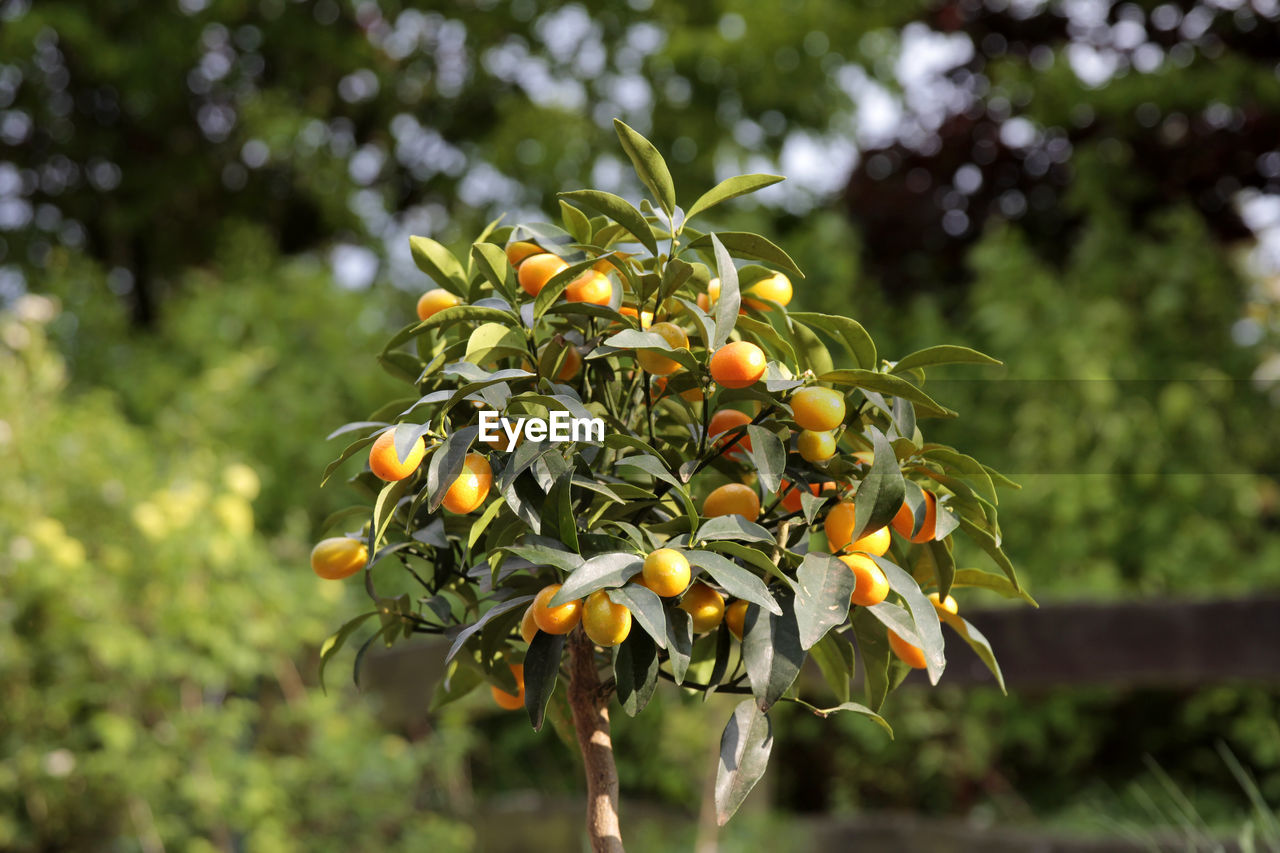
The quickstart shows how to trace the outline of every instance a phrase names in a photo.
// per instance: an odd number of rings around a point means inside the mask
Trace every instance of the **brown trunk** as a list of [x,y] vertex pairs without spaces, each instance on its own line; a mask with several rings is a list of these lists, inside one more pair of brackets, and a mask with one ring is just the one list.
[[612,748],[606,695],[601,686],[596,667],[594,646],[579,627],[570,636],[570,678],[568,691],[575,731],[584,761],[587,789],[587,829],[593,853],[624,853],[618,818],[619,786]]

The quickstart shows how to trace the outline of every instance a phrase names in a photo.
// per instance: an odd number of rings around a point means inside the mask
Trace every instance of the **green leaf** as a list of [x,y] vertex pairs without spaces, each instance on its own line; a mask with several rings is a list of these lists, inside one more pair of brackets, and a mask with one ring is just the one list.
[[567,231],[574,237],[577,242],[585,244],[591,242],[592,230],[588,217],[576,208],[561,200],[559,204],[563,220]]
[[676,208],[675,189],[667,164],[656,148],[643,136],[615,117],[614,126],[622,145],[638,176],[664,211],[671,216]]
[[452,253],[440,243],[423,236],[411,236],[409,239],[412,257],[418,268],[432,278],[435,283],[464,299],[468,297],[468,284],[467,275],[462,265]]
[[864,687],[868,705],[875,710],[880,709],[888,694],[888,666],[891,653],[886,634],[875,614],[865,608],[856,608],[852,620],[852,626],[858,646],[859,655],[864,675]]
[[829,333],[838,339],[850,353],[859,368],[874,370],[877,365],[877,355],[875,343],[863,326],[853,319],[836,315],[805,312],[789,312],[789,317],[796,321]]
[[807,654],[801,644],[796,612],[788,593],[784,599],[783,614],[764,613],[760,608],[749,605],[746,611],[743,630],[742,653],[748,677],[761,710],[767,712],[795,682]]
[[888,525],[902,506],[905,489],[904,480],[893,450],[885,436],[876,427],[868,427],[873,446],[873,463],[855,494],[855,524],[851,541],[856,541],[866,531],[874,531]]
[[609,552],[594,556],[587,560],[566,579],[561,588],[551,600],[548,606],[558,606],[583,597],[591,592],[608,587],[620,587],[642,569],[643,559],[635,554],[624,552]]
[[714,517],[705,522],[697,529],[697,541],[718,540],[757,541],[775,543],[775,538],[767,529],[737,514]]
[[379,492],[376,499],[371,523],[368,534],[367,547],[371,556],[375,554],[384,534],[389,526],[400,501],[408,490],[411,479],[407,478],[402,480],[385,484]]
[[952,345],[938,345],[919,350],[906,356],[894,365],[891,372],[898,373],[929,366],[958,363],[972,363],[1002,366],[1003,362],[968,347]]
[[933,572],[938,588],[940,599],[944,601],[954,584],[956,572],[954,558],[944,542],[935,540],[926,544],[933,561]]
[[515,305],[518,300],[517,286],[514,280],[514,272],[503,249],[491,243],[477,242],[472,245],[471,256],[474,266],[480,271],[481,275],[493,285],[495,292],[505,297],[508,303]]
[[1020,590],[1021,588],[1016,575],[1016,571],[1011,561],[1001,548],[998,540],[988,531],[966,518],[959,517],[959,527],[984,550],[1004,573],[1010,582],[1014,589]]
[[688,670],[692,655],[693,637],[691,616],[687,612],[673,606],[667,613],[667,647],[671,673],[676,684],[681,684]]
[[791,332],[796,344],[796,351],[800,366],[804,369],[820,375],[830,372],[833,366],[833,361],[826,345],[819,336],[808,327],[802,324],[794,324],[791,328]]
[[666,649],[668,645],[668,628],[666,622],[666,617],[661,598],[650,590],[637,584],[629,584],[621,588],[609,590],[607,594],[613,603],[627,607],[636,622],[651,636],[658,647]]
[[754,464],[765,493],[775,493],[780,490],[782,477],[785,470],[787,450],[781,439],[771,430],[762,426],[753,424],[748,426],[747,431],[751,444],[748,454]]
[[848,566],[829,554],[818,552],[806,553],[797,573],[795,615],[798,626],[801,648],[809,650],[833,628],[843,623],[847,618],[850,605],[850,598],[855,586],[855,576]]
[[555,690],[566,634],[553,635],[539,630],[530,644],[524,660],[525,698],[525,707],[535,732],[542,728],[548,702]]
[[711,540],[705,542],[707,548],[724,553],[742,560],[779,580],[789,588],[794,589],[794,582],[772,560],[770,556],[753,547],[729,540]]
[[613,663],[617,696],[625,712],[633,717],[646,706],[656,689],[659,665],[656,645],[648,633],[633,632],[627,639],[613,649]]
[[951,588],[977,588],[986,589],[997,593],[1006,598],[1017,598],[1025,601],[1033,606],[1038,607],[1038,603],[1025,591],[1016,586],[1004,575],[998,575],[977,569],[959,569],[955,573]]
[[570,192],[560,193],[559,197],[590,208],[606,215],[629,233],[654,255],[658,254],[657,242],[653,232],[641,213],[625,199],[607,192],[592,190],[580,190]]
[[715,789],[715,802],[718,825],[723,826],[734,814],[765,772],[773,742],[770,721],[751,700],[743,700],[735,709],[722,734]]
[[467,641],[485,626],[489,621],[502,614],[517,608],[527,605],[536,597],[532,595],[524,595],[494,604],[474,623],[463,628],[455,637],[445,657],[446,663],[452,660]]
[[324,439],[327,441],[350,432],[366,429],[384,427],[390,425],[384,421],[360,421],[345,424],[332,432]]
[[717,235],[712,233],[708,238],[714,254],[720,285],[720,291],[715,307],[715,332],[710,349],[717,350],[726,343],[738,320],[741,301],[736,268],[730,255]]
[[468,665],[463,658],[450,663],[446,668],[446,677],[436,684],[428,710],[434,712],[468,695],[484,682],[484,674],[473,665]]
[[855,658],[852,643],[839,633],[829,632],[809,650],[811,656],[817,664],[825,680],[832,690],[838,702],[847,703],[850,699]]
[[924,413],[936,417],[955,417],[956,413],[936,402],[916,386],[898,377],[869,370],[855,369],[847,369],[823,373],[818,377],[820,381],[851,387],[856,387],[903,398],[912,402]]
[[380,612],[375,610],[366,612],[350,620],[344,624],[333,634],[325,640],[320,649],[319,657],[318,678],[322,691],[327,693],[324,678],[324,672],[327,662],[340,651],[353,632],[370,617],[378,614]]
[[691,550],[683,552],[690,563],[703,569],[717,583],[733,596],[759,605],[777,615],[782,615],[782,609],[759,577],[737,565],[721,555],[708,551]]
[[541,545],[512,545],[503,547],[500,550],[526,560],[535,566],[551,566],[567,573],[574,571],[583,565],[583,559],[578,554]]
[[686,223],[698,214],[722,202],[754,192],[784,180],[781,176],[762,174],[748,174],[729,178],[721,182],[698,198],[686,213],[685,219]]
[[797,357],[791,344],[769,324],[749,317],[739,315],[736,320],[736,328],[745,338],[753,338],[764,345],[786,364],[793,365],[797,363]]
[[336,527],[341,523],[345,523],[349,519],[356,518],[367,519],[371,513],[367,505],[358,505],[344,508],[329,515],[316,530],[317,534],[321,535]]
[[426,487],[429,495],[428,508],[433,512],[439,508],[448,490],[461,473],[467,456],[479,430],[478,426],[473,425],[457,430],[446,438],[442,444],[432,454],[427,474]]
[[468,305],[457,305],[438,312],[426,320],[406,326],[394,335],[384,348],[384,353],[388,353],[417,336],[434,329],[442,329],[458,323],[470,323],[495,322],[513,325],[519,322],[518,318],[509,312],[495,307]]
[[1007,693],[1002,673],[989,642],[981,632],[971,623],[959,616],[949,616],[947,622],[951,624],[993,674],[1002,693]]
[[926,445],[920,454],[926,458],[938,462],[951,474],[965,481],[979,494],[993,504],[998,504],[998,497],[994,482],[985,467],[976,459],[951,448],[939,445]]
[[[804,274],[786,252],[761,235],[745,232],[716,232],[716,236],[726,249],[735,257],[761,260],[779,267],[804,279]],[[712,246],[711,235],[705,235],[692,241],[688,247],[697,250],[706,250]]]
[[915,634],[919,641],[918,645],[923,652],[930,682],[935,685],[945,669],[945,650],[938,614],[932,603],[924,594],[915,580],[907,572],[885,558],[871,556],[885,573],[891,589],[903,598],[915,624]]
[[893,732],[889,724],[881,716],[865,706],[854,702],[846,701],[835,707],[821,709],[817,712],[824,718],[834,713],[851,712],[865,716],[872,720],[885,729],[892,740]]

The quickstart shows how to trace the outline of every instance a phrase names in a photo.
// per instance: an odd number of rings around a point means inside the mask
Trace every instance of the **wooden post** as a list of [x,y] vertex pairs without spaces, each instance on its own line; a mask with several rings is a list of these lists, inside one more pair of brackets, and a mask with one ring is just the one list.
[[606,693],[602,690],[596,666],[594,645],[581,629],[577,627],[570,636],[570,677],[568,693],[577,740],[583,757],[587,787],[587,829],[593,853],[624,853],[618,818],[619,785],[612,747]]

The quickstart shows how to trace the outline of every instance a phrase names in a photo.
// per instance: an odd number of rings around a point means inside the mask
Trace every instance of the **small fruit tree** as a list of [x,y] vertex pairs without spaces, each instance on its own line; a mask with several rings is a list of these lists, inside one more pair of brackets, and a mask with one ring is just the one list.
[[[770,707],[786,700],[820,715],[858,713],[889,729],[877,711],[911,667],[936,682],[944,670],[943,622],[1001,676],[985,638],[959,614],[951,590],[974,585],[1025,598],[1001,545],[996,488],[1014,484],[970,456],[922,438],[921,420],[955,415],[923,391],[925,369],[945,362],[998,363],[964,346],[938,346],[885,362],[861,324],[842,316],[787,310],[798,269],[788,254],[762,235],[694,229],[711,207],[781,180],[764,174],[726,179],[681,211],[664,159],[647,140],[619,121],[620,142],[652,198],[637,208],[618,196],[590,189],[561,194],[562,224],[490,225],[461,260],[432,239],[411,238],[413,257],[434,283],[417,304],[419,319],[393,336],[378,360],[410,386],[408,395],[331,435],[360,435],[327,470],[365,451],[369,466],[350,480],[370,500],[330,518],[325,531],[364,522],[353,534],[322,540],[311,557],[316,573],[334,579],[361,573],[374,608],[345,624],[322,649],[322,666],[368,618],[382,623],[356,655],[356,668],[370,644],[428,632],[450,640],[437,704],[486,685],[501,708],[526,710],[535,731],[548,719],[571,720],[586,766],[589,835],[596,850],[621,850],[609,715],[615,703],[628,715],[640,713],[664,679],[687,690],[745,695],[724,728],[716,793],[719,820],[728,820],[763,773],[771,745]],[[952,533],[959,529],[991,557],[1001,573],[955,568]],[[836,701],[824,707],[800,696],[796,676],[811,655]],[[855,656],[862,667],[865,698],[851,701]]]

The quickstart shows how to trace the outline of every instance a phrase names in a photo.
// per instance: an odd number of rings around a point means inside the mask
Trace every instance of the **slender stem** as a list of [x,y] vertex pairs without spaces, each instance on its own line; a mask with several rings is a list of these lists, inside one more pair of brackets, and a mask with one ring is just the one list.
[[579,627],[569,636],[570,656],[570,674],[568,692],[574,726],[584,763],[587,787],[587,830],[593,853],[624,853],[618,818],[619,785],[613,753],[607,704],[608,693],[602,687],[596,667],[594,646]]

